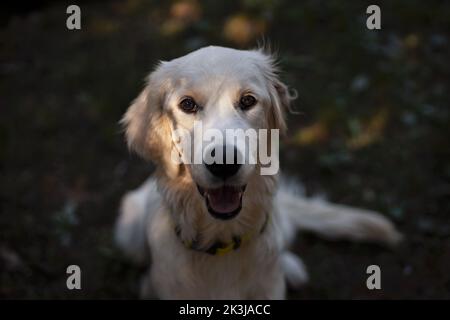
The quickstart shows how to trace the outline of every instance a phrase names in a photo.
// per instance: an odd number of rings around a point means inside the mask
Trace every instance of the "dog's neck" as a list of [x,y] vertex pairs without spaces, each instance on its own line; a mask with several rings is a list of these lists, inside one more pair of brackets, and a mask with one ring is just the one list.
[[163,204],[170,212],[173,222],[173,228],[178,230],[178,236],[183,243],[191,243],[195,242],[198,248],[206,250],[218,242],[226,244],[235,241],[236,237],[243,237],[248,238],[248,235],[257,235],[264,225],[272,210],[272,205],[277,183],[277,176],[263,176],[257,175],[249,181],[243,200],[243,205],[241,211],[238,216],[228,221],[223,221],[212,217],[208,212],[205,204],[195,185],[190,177],[185,175],[172,179],[162,172],[157,173],[158,188],[163,198]]

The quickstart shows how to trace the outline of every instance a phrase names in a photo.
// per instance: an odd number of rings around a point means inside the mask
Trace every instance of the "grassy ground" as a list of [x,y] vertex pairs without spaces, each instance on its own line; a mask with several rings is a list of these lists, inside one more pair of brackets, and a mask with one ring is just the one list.
[[[307,195],[322,195],[336,202],[379,210],[394,220],[406,237],[405,243],[395,251],[363,244],[325,242],[310,235],[300,235],[294,248],[304,259],[310,271],[311,283],[303,291],[289,293],[291,298],[450,298],[450,163],[449,52],[449,29],[450,5],[443,1],[382,1],[382,31],[370,31],[365,28],[367,3],[332,1],[277,1],[265,0],[181,2],[129,0],[99,3],[82,2],[82,31],[68,31],[65,27],[65,3],[50,3],[31,12],[5,17],[1,31],[0,72],[0,298],[136,298],[140,270],[127,262],[112,245],[112,229],[120,197],[125,191],[139,185],[152,170],[152,166],[129,154],[117,123],[129,103],[142,88],[142,80],[158,59],[168,60],[205,45],[214,44],[245,48],[253,47],[262,34],[273,43],[279,54],[284,80],[300,92],[296,107],[300,114],[290,116],[290,138],[283,142],[282,163],[285,173],[302,181]],[[382,290],[374,292],[366,289],[366,266],[377,263],[382,268]],[[82,268],[82,291],[67,291],[65,268],[76,263]]]

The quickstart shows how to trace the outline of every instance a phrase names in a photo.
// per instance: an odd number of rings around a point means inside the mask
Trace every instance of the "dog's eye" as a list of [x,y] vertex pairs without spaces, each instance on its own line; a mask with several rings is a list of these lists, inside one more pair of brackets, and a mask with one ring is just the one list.
[[250,108],[256,104],[256,98],[251,95],[245,95],[241,97],[240,102],[240,108],[243,110],[249,109]]
[[179,105],[182,110],[187,113],[194,113],[198,110],[198,106],[195,101],[191,98],[184,98],[180,103]]

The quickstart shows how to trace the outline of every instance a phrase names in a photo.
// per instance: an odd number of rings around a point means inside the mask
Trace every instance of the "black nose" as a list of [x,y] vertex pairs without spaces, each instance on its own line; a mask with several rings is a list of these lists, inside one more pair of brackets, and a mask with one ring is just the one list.
[[[225,145],[223,148],[223,159],[222,163],[218,163],[214,162],[211,164],[205,164],[206,168],[215,176],[224,179],[228,178],[236,174],[241,166],[238,162],[237,155],[238,151],[235,146],[234,149],[228,148],[228,151]],[[233,163],[226,163],[227,156],[227,152],[233,152]],[[211,152],[211,156],[214,157],[215,155],[215,148]]]

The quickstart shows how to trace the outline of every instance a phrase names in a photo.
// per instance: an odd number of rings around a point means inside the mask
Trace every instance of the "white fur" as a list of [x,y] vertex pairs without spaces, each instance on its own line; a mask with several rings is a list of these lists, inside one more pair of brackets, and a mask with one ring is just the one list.
[[[142,298],[181,299],[284,299],[287,284],[297,288],[309,279],[302,261],[288,250],[298,230],[312,231],[326,238],[372,241],[393,245],[402,238],[390,221],[377,213],[304,198],[294,191],[295,187],[282,183],[277,187],[278,176],[261,176],[257,166],[245,166],[228,182],[234,185],[246,183],[241,212],[233,220],[223,221],[212,218],[206,209],[203,198],[196,189],[196,183],[206,187],[215,187],[222,182],[214,179],[201,164],[194,165],[174,164],[170,159],[174,126],[192,130],[194,117],[210,128],[275,128],[285,131],[284,112],[292,99],[285,85],[278,80],[271,57],[260,51],[243,51],[217,47],[207,47],[185,56],[162,64],[150,76],[146,88],[130,107],[123,120],[129,145],[142,156],[155,162],[157,166],[156,173],[139,188],[126,194],[122,202],[121,211],[116,228],[116,239],[120,247],[136,261],[149,263],[149,271],[142,281],[141,292]],[[185,241],[200,239],[200,245],[205,248],[218,240],[227,242],[235,235],[251,234],[251,238],[238,249],[222,256],[211,255],[186,248],[174,231],[175,225],[181,226],[181,238]],[[248,113],[237,110],[234,101],[242,90],[251,90],[259,102]],[[183,113],[177,106],[180,98],[188,94],[197,98],[203,107],[195,116]],[[264,232],[259,233],[268,215],[269,219]]]

